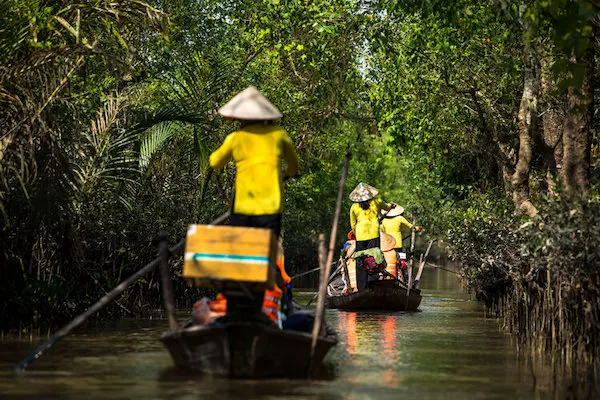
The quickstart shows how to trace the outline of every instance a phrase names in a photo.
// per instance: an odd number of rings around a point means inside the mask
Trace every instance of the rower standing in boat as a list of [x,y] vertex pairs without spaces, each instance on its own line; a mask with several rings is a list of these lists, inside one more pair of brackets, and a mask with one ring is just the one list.
[[388,204],[375,197],[378,193],[377,189],[367,184],[360,182],[357,186],[349,195],[350,200],[354,202],[350,210],[350,220],[352,229],[355,233],[356,239],[356,243],[355,252],[353,257],[356,261],[356,282],[358,290],[366,288],[368,281],[368,270],[376,267],[362,262],[374,262],[379,265],[384,265],[384,257],[380,247],[380,237],[379,214],[381,210],[389,211],[397,205],[393,202]]
[[[412,229],[413,225],[403,216],[404,210],[403,206],[397,206],[392,209],[383,215],[383,218],[381,222],[381,230],[390,235],[395,239],[395,249],[397,257],[398,267],[402,272],[403,278],[403,282],[407,282],[407,268],[405,260],[406,256],[403,250],[402,228]],[[415,231],[421,231],[421,226],[415,226]]]
[[[228,135],[221,146],[210,155],[210,165],[217,169],[223,168],[229,161],[233,160],[237,168],[232,208],[230,218],[230,225],[265,228],[272,229],[276,236],[280,236],[283,200],[283,178],[298,175],[298,158],[291,140],[286,131],[273,122],[282,117],[281,112],[264,96],[255,87],[251,86],[235,96],[217,112],[231,122],[239,121],[240,129]],[[227,312],[260,312],[263,305],[264,293],[252,293],[252,300],[245,296],[228,296]],[[282,160],[286,161],[286,171],[282,174]]]

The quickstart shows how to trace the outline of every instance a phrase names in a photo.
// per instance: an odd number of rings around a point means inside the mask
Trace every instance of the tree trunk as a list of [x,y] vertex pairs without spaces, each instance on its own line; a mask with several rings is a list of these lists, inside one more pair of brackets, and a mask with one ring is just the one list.
[[537,112],[539,91],[539,66],[532,47],[531,43],[526,43],[524,51],[524,66],[523,70],[524,82],[522,98],[520,104],[518,117],[519,147],[518,159],[512,179],[513,200],[516,213],[532,216],[537,215],[537,210],[530,200],[529,179],[530,164],[532,156],[532,146],[533,138],[537,128],[538,118]]
[[580,70],[584,74],[580,87],[570,86],[567,92],[567,114],[564,122],[563,133],[563,159],[561,173],[561,181],[568,193],[584,193],[589,189],[593,110],[593,104],[591,78],[594,72],[594,53],[591,43],[582,57],[572,54],[571,59],[575,71]]
[[551,69],[554,62],[552,56],[548,55],[542,58],[541,68],[542,116],[542,122],[543,130],[540,142],[538,146],[543,156],[544,167],[546,171],[545,181],[548,195],[556,195],[556,179],[561,168],[562,164],[563,151],[562,146],[564,108],[564,93],[556,93],[556,87],[552,78],[552,74]]

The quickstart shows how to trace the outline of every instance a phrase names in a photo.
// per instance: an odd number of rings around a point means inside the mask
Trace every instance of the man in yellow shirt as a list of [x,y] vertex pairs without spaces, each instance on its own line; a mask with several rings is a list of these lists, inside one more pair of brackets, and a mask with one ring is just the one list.
[[[221,146],[209,156],[210,166],[217,169],[222,168],[233,159],[237,168],[234,192],[234,199],[229,220],[230,225],[272,229],[276,236],[280,237],[283,202],[283,176],[295,176],[298,172],[298,158],[291,140],[285,131],[273,122],[282,117],[281,112],[263,95],[252,85],[235,96],[218,111],[229,121],[239,121],[240,129],[228,135]],[[227,296],[227,312],[253,313],[258,314],[265,309],[264,298],[268,307],[267,314],[270,318],[278,307],[282,289],[276,295],[271,291],[255,293],[250,297],[231,294]],[[286,170],[282,173],[282,160],[286,161]],[[284,281],[286,288],[290,291],[289,282]],[[282,271],[281,276],[286,277]]]
[[374,197],[379,193],[377,189],[362,182],[350,193],[349,199],[354,202],[350,210],[350,223],[356,237],[356,251],[380,247],[379,236],[380,231],[379,224],[379,214],[381,210],[389,211],[397,205],[394,203],[385,203],[379,198]]
[[356,239],[356,243],[355,252],[353,257],[356,262],[356,275],[357,289],[360,290],[367,287],[369,279],[369,275],[363,266],[362,260],[368,260],[373,259],[374,263],[383,266],[385,261],[384,256],[380,248],[380,238],[379,215],[381,210],[389,210],[397,205],[394,203],[385,203],[380,199],[375,197],[378,193],[378,189],[362,182],[350,193],[349,199],[354,202],[350,210],[350,221],[352,229],[355,233]]
[[281,217],[283,202],[283,187],[282,158],[288,164],[284,176],[295,176],[298,172],[298,159],[292,141],[284,130],[272,122],[282,117],[280,111],[252,85],[237,95],[218,111],[229,120],[236,120],[240,122],[240,129],[228,135],[221,146],[210,155],[210,165],[214,168],[222,168],[233,159],[237,168],[234,193],[234,201],[230,218],[230,225],[270,228],[279,236],[281,227]]

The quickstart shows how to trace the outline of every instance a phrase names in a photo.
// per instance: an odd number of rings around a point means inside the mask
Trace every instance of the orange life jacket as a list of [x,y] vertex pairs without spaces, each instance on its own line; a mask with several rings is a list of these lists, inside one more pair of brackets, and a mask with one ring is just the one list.
[[221,293],[220,292],[215,300],[210,301],[209,307],[211,311],[220,314],[224,315],[226,313],[227,305],[227,300],[223,294]]
[[[278,322],[278,312],[281,306],[281,299],[283,292],[276,284],[272,290],[265,290],[262,308],[262,310],[269,318],[275,322]],[[218,313],[224,315],[227,309],[227,298],[221,293],[219,293],[216,299],[210,302],[209,307],[212,312]],[[291,279],[284,269],[284,258],[283,256],[278,259],[276,264],[280,272],[285,284],[291,282]]]
[[[263,303],[262,310],[272,321],[277,322],[279,318],[278,313],[281,307],[281,300],[283,292],[276,284],[272,290],[265,290]],[[291,279],[284,269],[284,258],[285,257],[281,256],[276,263],[285,284],[291,283]]]
[[[398,269],[397,264],[398,262],[396,252],[394,248],[391,249],[383,252],[386,263],[386,268],[385,268],[388,273],[397,278],[398,276]],[[385,275],[384,279],[394,279],[389,276],[390,275]]]

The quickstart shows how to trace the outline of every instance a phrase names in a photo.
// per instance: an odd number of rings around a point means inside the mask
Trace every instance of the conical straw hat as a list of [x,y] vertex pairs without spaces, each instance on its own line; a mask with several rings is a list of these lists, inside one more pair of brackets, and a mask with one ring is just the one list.
[[282,117],[281,113],[265,96],[260,93],[256,87],[251,86],[236,95],[227,103],[222,107],[218,111],[222,116],[241,120],[274,120]]
[[367,184],[360,182],[353,191],[349,194],[349,199],[354,202],[358,202],[367,201],[373,199],[378,193],[377,189]]
[[389,211],[385,216],[388,217],[394,217],[400,215],[404,212],[404,208],[401,206],[397,205]]
[[394,248],[396,243],[396,241],[392,235],[382,232],[381,232],[380,239],[380,246],[382,251],[388,251]]

